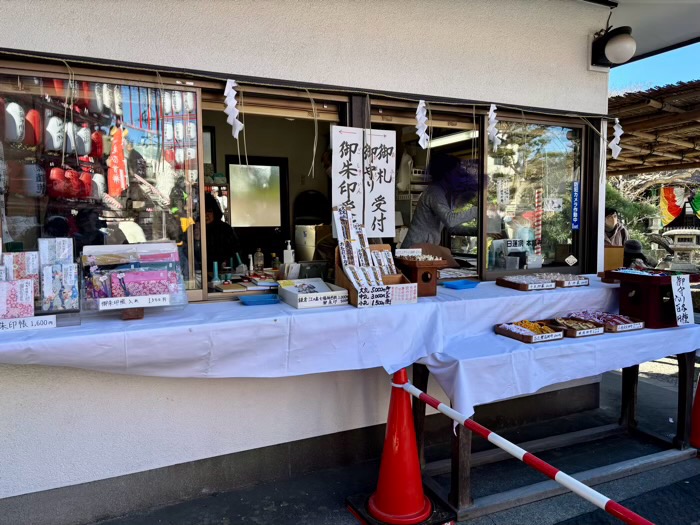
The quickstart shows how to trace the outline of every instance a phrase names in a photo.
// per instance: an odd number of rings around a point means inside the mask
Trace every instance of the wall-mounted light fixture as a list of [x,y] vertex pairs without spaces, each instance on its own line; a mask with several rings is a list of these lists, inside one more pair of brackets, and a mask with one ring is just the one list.
[[591,63],[594,66],[609,67],[627,62],[633,57],[636,51],[636,42],[632,36],[632,29],[628,26],[621,26],[623,27],[613,28],[609,27],[596,33],[592,44]]

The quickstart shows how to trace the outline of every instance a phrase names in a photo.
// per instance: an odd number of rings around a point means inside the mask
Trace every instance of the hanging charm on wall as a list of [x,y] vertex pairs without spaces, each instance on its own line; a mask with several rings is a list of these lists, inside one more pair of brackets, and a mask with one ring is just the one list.
[[495,104],[491,104],[489,109],[488,116],[488,126],[487,130],[489,139],[493,144],[493,151],[497,151],[499,146],[502,141],[498,136],[497,123],[498,125],[497,112],[497,108]]
[[226,83],[225,91],[224,91],[226,107],[224,111],[228,116],[227,121],[232,127],[232,134],[235,139],[237,139],[240,132],[244,126],[242,122],[237,118],[240,112],[237,108],[238,101],[236,99],[237,91],[234,89],[238,86],[234,80],[229,79]]
[[428,132],[427,134],[428,125],[427,110],[425,100],[420,100],[417,107],[416,114],[416,133],[419,138],[419,144],[422,149],[426,149],[429,143]]
[[612,140],[608,144],[608,145],[612,152],[612,158],[617,159],[622,149],[620,145],[620,139],[624,132],[622,127],[619,122],[619,118],[615,118],[615,124],[613,127],[613,131],[614,131]]

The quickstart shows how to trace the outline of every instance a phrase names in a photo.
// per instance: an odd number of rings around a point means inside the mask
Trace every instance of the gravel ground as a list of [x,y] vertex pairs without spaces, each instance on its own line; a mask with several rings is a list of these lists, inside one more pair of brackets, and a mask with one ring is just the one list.
[[[678,366],[675,357],[668,357],[646,363],[640,364],[640,378],[644,379],[663,387],[676,389],[678,384]],[[695,378],[696,384],[700,373],[700,358],[696,357],[695,372]]]

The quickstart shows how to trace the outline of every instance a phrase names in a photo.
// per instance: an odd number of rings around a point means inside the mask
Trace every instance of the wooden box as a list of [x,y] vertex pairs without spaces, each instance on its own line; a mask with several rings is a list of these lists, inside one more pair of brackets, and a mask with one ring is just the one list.
[[[614,271],[605,271],[606,280],[616,280],[620,282],[620,306],[619,311],[621,315],[636,318],[643,322],[647,328],[658,328],[675,327],[677,324],[673,294],[670,276],[660,276],[629,274]],[[700,282],[700,274],[690,274],[690,283]]]
[[[339,252],[336,247],[335,281],[336,285],[348,290],[349,304],[358,307],[381,306],[416,303],[418,295],[417,290],[417,284],[411,282],[401,273],[393,275],[386,275],[382,277],[384,286],[362,288],[359,292],[346,276],[340,262]],[[376,251],[391,250],[389,245],[378,244],[370,245],[370,249]]]
[[447,267],[448,262],[444,260],[420,261],[397,257],[395,260],[396,265],[407,277],[410,282],[417,284],[418,297],[437,296],[437,290],[438,270]]

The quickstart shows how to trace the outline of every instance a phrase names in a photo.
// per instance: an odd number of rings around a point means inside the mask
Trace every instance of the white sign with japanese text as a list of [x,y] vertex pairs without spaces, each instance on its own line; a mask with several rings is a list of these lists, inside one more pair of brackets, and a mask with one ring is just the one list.
[[170,294],[162,294],[160,295],[137,296],[127,297],[119,297],[103,298],[99,299],[98,308],[100,311],[111,310],[115,310],[131,308],[170,306]]
[[363,156],[364,130],[359,128],[332,126],[332,203],[333,207],[342,205],[352,208],[354,213],[358,216],[362,216],[364,208],[363,169]]
[[377,130],[365,129],[364,161],[365,203],[364,223],[368,238],[381,237],[393,237],[395,233],[395,181],[396,159],[396,132],[388,130]]
[[678,325],[690,324],[694,324],[694,314],[690,286],[689,275],[671,275],[674,306]]
[[368,238],[385,237],[395,237],[395,204],[396,132],[389,130],[376,130],[336,126],[332,127],[332,206],[347,206],[352,208],[357,217],[362,217]]

